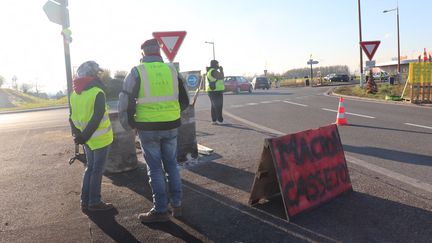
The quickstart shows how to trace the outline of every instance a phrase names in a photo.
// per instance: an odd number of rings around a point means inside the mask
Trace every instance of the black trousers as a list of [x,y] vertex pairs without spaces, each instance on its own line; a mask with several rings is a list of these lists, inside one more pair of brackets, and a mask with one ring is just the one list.
[[223,111],[223,91],[209,91],[208,93],[211,103],[211,117],[213,122],[217,121],[222,122],[223,122],[222,109]]

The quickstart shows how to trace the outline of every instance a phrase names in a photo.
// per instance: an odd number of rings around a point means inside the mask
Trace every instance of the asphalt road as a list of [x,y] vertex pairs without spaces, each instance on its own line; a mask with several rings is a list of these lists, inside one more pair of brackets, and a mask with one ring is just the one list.
[[83,215],[79,210],[79,186],[83,168],[80,164],[67,165],[67,161],[73,152],[67,119],[68,109],[61,109],[0,115],[0,159],[2,166],[0,172],[0,242],[57,242],[61,241],[98,242],[166,242],[403,242],[430,242],[432,215],[431,169],[431,109],[413,106],[405,106],[346,99],[345,106],[350,126],[339,127],[354,191],[312,210],[305,212],[286,221],[281,201],[276,199],[258,207],[249,207],[247,203],[265,138],[301,131],[326,125],[335,121],[338,99],[324,94],[327,88],[287,88],[224,96],[225,120],[228,124],[221,126],[210,125],[209,103],[207,95],[200,95],[196,105],[196,125],[198,142],[215,150],[213,155],[199,158],[201,163],[182,169],[184,192],[184,217],[167,225],[144,225],[137,222],[136,215],[142,210],[151,206],[151,196],[143,164],[136,171],[103,177],[103,195],[106,200],[115,203],[117,210],[116,214],[97,217]]
[[[366,161],[372,164],[404,175],[425,183],[432,184],[432,152],[430,144],[432,143],[432,109],[428,107],[422,107],[410,105],[399,105],[395,103],[372,102],[368,100],[364,100],[345,98],[344,104],[349,125],[339,127],[342,141],[346,154],[351,157]],[[338,97],[326,95],[327,88],[320,88],[272,89],[268,91],[257,91],[251,94],[245,93],[238,95],[225,94],[225,110],[229,118],[229,114],[236,116],[262,126],[279,131],[283,134],[289,134],[326,125],[335,122],[339,101]],[[208,97],[203,96],[199,101],[200,105],[197,109],[206,109]]]

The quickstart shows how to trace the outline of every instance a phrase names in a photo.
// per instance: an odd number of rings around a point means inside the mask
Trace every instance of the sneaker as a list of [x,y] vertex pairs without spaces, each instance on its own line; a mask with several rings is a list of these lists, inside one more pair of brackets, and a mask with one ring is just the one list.
[[106,203],[101,201],[101,202],[98,203],[93,205],[89,205],[88,208],[89,211],[107,211],[112,209],[115,207],[110,203]]
[[225,123],[222,121],[217,121],[218,126],[219,125],[223,125]]
[[219,124],[215,121],[212,121],[211,124],[212,125],[216,125]]
[[169,221],[169,217],[168,212],[160,213],[157,212],[153,210],[151,210],[148,212],[139,214],[138,217],[139,220],[143,223],[163,222],[165,222]]
[[177,206],[179,207],[172,207],[171,210],[171,215],[174,217],[181,217],[182,215],[182,206]]

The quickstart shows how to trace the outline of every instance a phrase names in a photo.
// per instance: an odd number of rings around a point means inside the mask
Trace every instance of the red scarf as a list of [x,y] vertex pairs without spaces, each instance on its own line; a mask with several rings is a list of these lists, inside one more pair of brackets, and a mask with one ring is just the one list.
[[81,78],[80,78],[73,80],[73,89],[77,94],[81,94],[81,92],[96,78],[92,77],[83,77]]

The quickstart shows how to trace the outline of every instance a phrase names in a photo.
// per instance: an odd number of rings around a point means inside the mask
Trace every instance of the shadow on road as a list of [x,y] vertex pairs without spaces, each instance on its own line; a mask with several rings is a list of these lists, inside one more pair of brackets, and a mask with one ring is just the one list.
[[371,156],[388,160],[396,161],[410,164],[423,165],[432,166],[432,156],[418,154],[400,151],[375,147],[365,146],[361,146],[343,145],[344,151],[354,153]]
[[343,242],[428,242],[432,236],[432,228],[429,226],[432,221],[432,213],[424,209],[410,206],[403,203],[377,197],[360,192],[351,192],[343,195],[332,201],[310,211],[300,214],[292,219],[294,223]]
[[165,232],[170,234],[178,239],[180,239],[184,241],[185,242],[193,242],[191,243],[199,242],[203,242],[203,241],[195,237],[176,224],[171,221],[164,223],[149,223],[143,224],[150,228],[154,230],[164,231]]
[[[414,238],[416,242],[427,242],[432,236],[432,229],[429,225],[432,220],[432,212],[423,209],[360,192],[349,192],[320,206],[290,218],[290,222],[285,222],[285,211],[281,197],[276,197],[267,203],[254,207],[247,206],[247,198],[235,200],[235,195],[228,195],[215,184],[209,185],[211,189],[203,187],[199,181],[193,182],[183,180],[184,192],[184,214],[179,225],[174,221],[156,224],[146,224],[147,227],[165,232],[187,242],[199,242],[200,240],[180,224],[186,224],[212,241],[221,242],[264,242],[270,239],[276,242],[284,241],[303,242],[311,241],[344,242],[411,242]],[[187,169],[193,172],[226,185],[248,192],[253,180],[253,174],[242,170],[218,163],[209,162]],[[146,172],[143,167],[133,171],[109,176],[115,185],[126,187],[152,201],[151,191],[148,185]],[[382,184],[383,189],[395,190]],[[258,229],[261,233],[252,233]],[[410,200],[408,194],[405,199]],[[111,222],[109,217],[106,221]]]
[[204,163],[199,166],[189,168],[188,170],[202,176],[218,182],[241,190],[246,192],[250,192],[254,177],[253,173],[246,171],[233,167],[227,165],[214,162],[207,162],[209,163]]
[[[139,163],[139,167],[132,171],[116,174],[107,174],[106,176],[111,179],[114,185],[122,187],[126,187],[138,194],[144,197],[152,203],[152,192],[148,182],[148,178],[146,169],[144,163]],[[178,225],[171,221],[163,223],[151,223],[143,224],[150,228],[159,230],[171,235],[185,242],[203,242],[197,238],[193,235],[189,233],[179,225]],[[121,240],[117,240],[114,238],[112,238],[118,242],[130,242],[125,238],[121,238]]]
[[86,213],[90,220],[94,222],[103,232],[109,236],[116,242],[140,242],[126,229],[115,220],[115,215],[117,215],[118,211],[114,209],[106,212],[88,212]]

